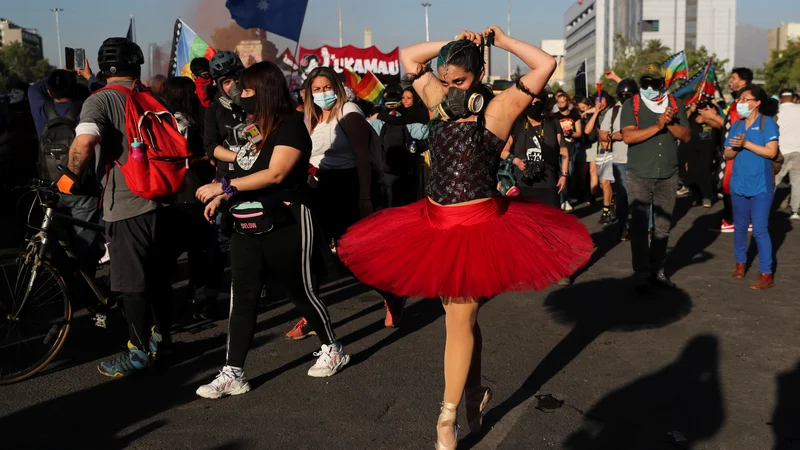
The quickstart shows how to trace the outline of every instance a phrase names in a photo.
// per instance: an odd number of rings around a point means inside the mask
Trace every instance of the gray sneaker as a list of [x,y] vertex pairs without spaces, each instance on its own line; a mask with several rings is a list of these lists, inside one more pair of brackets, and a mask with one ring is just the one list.
[[800,220],[800,213],[796,212],[794,212],[790,217],[791,220]]
[[709,199],[703,199],[702,202],[702,206],[705,208],[711,208],[712,204],[711,200]]

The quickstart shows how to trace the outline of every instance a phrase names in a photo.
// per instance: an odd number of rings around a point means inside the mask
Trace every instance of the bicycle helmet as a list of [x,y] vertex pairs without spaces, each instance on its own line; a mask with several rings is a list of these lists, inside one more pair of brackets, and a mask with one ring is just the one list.
[[634,79],[630,78],[626,78],[621,80],[617,86],[616,91],[617,95],[620,99],[628,97],[638,93],[639,89],[638,85]]
[[137,44],[121,37],[113,37],[105,40],[98,51],[98,65],[101,71],[107,74],[113,75],[119,72],[126,72],[131,71],[138,72],[144,61],[142,50]]
[[210,61],[210,67],[211,77],[216,80],[225,77],[238,75],[244,68],[242,61],[236,53],[229,51],[219,51],[214,55]]

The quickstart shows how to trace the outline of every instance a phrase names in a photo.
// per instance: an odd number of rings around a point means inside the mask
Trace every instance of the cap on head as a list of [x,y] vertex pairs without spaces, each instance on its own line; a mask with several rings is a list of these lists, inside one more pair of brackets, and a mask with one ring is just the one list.
[[121,37],[113,37],[105,40],[98,51],[98,65],[100,70],[104,72],[107,76],[112,76],[122,73],[139,72],[144,61],[142,50],[137,44]]
[[662,65],[655,63],[651,63],[644,67],[640,75],[640,78],[665,79],[666,77],[666,71]]
[[790,89],[783,89],[780,94],[780,97],[788,97],[792,98],[796,95],[794,91]]

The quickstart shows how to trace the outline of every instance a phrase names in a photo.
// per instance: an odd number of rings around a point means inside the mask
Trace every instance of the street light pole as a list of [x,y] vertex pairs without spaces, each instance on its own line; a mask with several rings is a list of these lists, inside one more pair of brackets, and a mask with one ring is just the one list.
[[339,48],[343,47],[343,36],[342,17],[342,13],[341,0],[339,0],[338,3],[338,8],[339,30]]
[[59,68],[64,68],[63,58],[63,54],[61,44],[60,30],[59,21],[59,12],[63,12],[63,8],[53,8],[49,10],[54,12],[56,17],[57,37],[58,50],[59,62]]
[[[508,20],[507,36],[511,37],[511,0],[508,0],[507,20]],[[508,52],[508,76],[510,80],[511,78],[511,52]]]
[[428,7],[432,6],[431,3],[425,2],[420,4],[425,8],[425,16],[426,36],[426,42],[430,42],[429,31]]

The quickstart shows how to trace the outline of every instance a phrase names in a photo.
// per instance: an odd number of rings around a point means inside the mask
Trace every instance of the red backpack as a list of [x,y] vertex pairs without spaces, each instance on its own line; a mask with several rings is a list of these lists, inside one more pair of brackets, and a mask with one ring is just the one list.
[[[117,84],[110,85],[100,90],[113,90],[126,95],[125,115],[126,119],[125,131],[128,139],[129,152],[126,163],[113,162],[119,165],[127,185],[134,194],[145,199],[156,200],[176,193],[182,188],[191,152],[188,140],[177,130],[177,123],[172,113],[158,100],[154,97],[149,89],[142,86],[139,80],[135,80],[132,90]],[[135,150],[134,141],[138,141],[140,151]]]
[[[633,95],[633,109],[636,126],[637,131],[639,128],[639,122],[640,100],[640,95]],[[673,95],[668,95],[670,104],[676,113],[679,111],[677,101]]]

